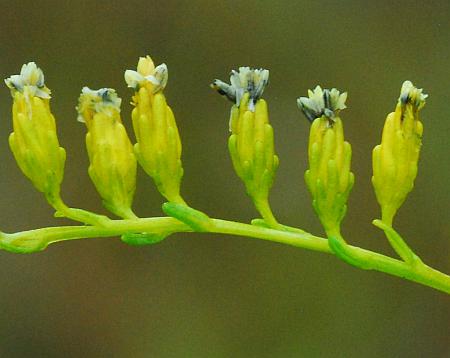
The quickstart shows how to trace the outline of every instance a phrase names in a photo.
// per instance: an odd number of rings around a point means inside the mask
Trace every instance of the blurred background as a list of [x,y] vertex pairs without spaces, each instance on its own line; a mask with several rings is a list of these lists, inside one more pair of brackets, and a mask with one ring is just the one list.
[[[22,64],[34,60],[44,70],[47,85],[52,89],[52,109],[57,119],[60,139],[68,154],[62,195],[69,205],[105,213],[87,173],[88,162],[84,143],[85,127],[76,121],[75,105],[82,86],[115,88],[123,99],[122,116],[130,129],[130,92],[123,80],[124,69],[134,69],[139,56],[151,54],[157,64],[166,62],[170,75],[166,94],[176,116],[183,141],[184,182],[181,189],[187,202],[214,217],[248,222],[257,215],[232,169],[227,150],[229,104],[207,86],[216,77],[227,81],[230,70],[242,65],[269,68],[271,82],[264,95],[268,102],[281,166],[270,199],[280,222],[323,234],[303,180],[309,125],[296,107],[296,98],[319,84],[348,91],[348,109],[343,112],[347,140],[353,144],[353,169],[356,179],[343,229],[348,242],[393,256],[382,234],[369,223],[380,215],[371,186],[371,149],[378,143],[385,116],[394,109],[402,82],[408,78],[431,95],[422,114],[425,132],[417,185],[399,212],[395,225],[426,263],[450,273],[449,154],[450,8],[449,1],[171,1],[1,1],[0,14],[0,78],[19,73]],[[0,358],[29,357],[353,357],[450,357],[450,298],[435,290],[379,273],[359,271],[327,255],[247,238],[199,234],[178,234],[155,246],[129,247],[116,238],[82,240],[52,245],[41,253],[23,256],[0,251]],[[10,95],[5,85],[0,92],[0,230],[10,232],[71,222],[52,218],[52,209],[19,171],[6,142],[11,129]],[[140,170],[134,209],[142,216],[160,216],[162,199],[150,179]]]

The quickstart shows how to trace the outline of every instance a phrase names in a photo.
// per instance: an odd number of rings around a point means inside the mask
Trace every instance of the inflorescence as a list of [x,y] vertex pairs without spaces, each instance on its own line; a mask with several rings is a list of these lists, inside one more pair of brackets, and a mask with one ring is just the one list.
[[[347,93],[334,88],[308,90],[308,96],[297,98],[297,105],[311,124],[308,149],[309,166],[304,178],[312,197],[312,204],[326,234],[326,239],[314,236],[300,229],[281,224],[272,211],[269,202],[269,192],[274,182],[279,163],[275,150],[273,129],[270,123],[267,102],[261,98],[269,80],[269,70],[244,67],[231,71],[229,84],[217,79],[210,86],[231,101],[229,150],[234,169],[261,217],[247,224],[215,219],[189,206],[181,195],[181,183],[184,172],[181,159],[182,145],[174,114],[164,94],[168,79],[168,67],[163,63],[156,67],[149,55],[139,59],[136,70],[125,70],[124,80],[133,91],[131,116],[135,138],[134,144],[129,137],[121,118],[121,100],[114,89],[106,88],[95,90],[83,86],[77,107],[78,120],[86,125],[86,146],[89,159],[88,173],[106,208],[120,219],[113,219],[81,209],[71,208],[64,203],[60,193],[66,156],[58,140],[56,122],[50,107],[51,91],[45,84],[43,72],[33,61],[23,65],[19,74],[4,80],[13,98],[12,114],[14,127],[8,142],[19,167],[55,210],[55,215],[70,218],[85,225],[47,228],[9,234],[0,232],[0,249],[23,253],[41,251],[53,242],[87,237],[120,235],[125,244],[139,245],[157,243],[173,233],[183,231],[227,233],[255,237],[333,254],[349,264],[366,269],[373,269],[409,279],[450,293],[450,277],[426,266],[392,227],[394,217],[414,185],[422,142],[423,126],[418,113],[425,104],[426,95],[409,81],[404,81],[395,110],[387,116],[380,144],[374,148],[372,182],[381,211],[381,220],[374,220],[373,224],[381,229],[401,260],[395,259],[347,244],[339,231],[347,210],[347,201],[355,180],[351,168],[352,145],[344,139],[344,128],[340,113],[346,106]],[[149,175],[166,202],[162,208],[169,217],[153,218],[139,218],[132,210],[138,164]]]

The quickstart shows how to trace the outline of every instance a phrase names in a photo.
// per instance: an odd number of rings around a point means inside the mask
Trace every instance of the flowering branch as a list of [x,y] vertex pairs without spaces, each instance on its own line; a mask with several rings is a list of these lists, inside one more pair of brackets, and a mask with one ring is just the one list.
[[[81,209],[71,208],[63,202],[60,193],[65,161],[65,151],[58,143],[55,120],[50,109],[50,91],[45,85],[43,72],[32,62],[23,66],[20,75],[14,75],[5,80],[13,98],[13,132],[10,136],[10,146],[19,167],[56,211],[55,215],[69,218],[84,224],[77,226],[50,227],[8,234],[0,231],[0,249],[17,253],[31,253],[43,250],[51,243],[77,239],[120,236],[123,242],[132,245],[154,244],[177,232],[215,233],[242,236],[271,241],[334,255],[343,261],[358,268],[383,272],[425,285],[450,294],[450,277],[426,265],[393,228],[393,218],[413,187],[417,171],[423,126],[419,119],[419,111],[425,104],[426,95],[407,80],[403,85],[395,111],[387,116],[381,143],[373,151],[373,185],[381,210],[381,220],[374,220],[373,224],[382,230],[400,260],[348,244],[340,232],[340,225],[346,214],[347,200],[354,183],[354,175],[351,171],[351,146],[344,138],[343,122],[339,112],[346,108],[347,94],[335,89],[323,89],[319,86],[296,102],[311,124],[308,154],[310,165],[304,176],[313,200],[312,204],[325,230],[326,238],[315,236],[301,229],[282,225],[275,217],[269,205],[269,194],[280,161],[275,153],[273,129],[270,124],[267,103],[261,98],[269,78],[269,70],[242,67],[231,73],[230,84],[215,79],[211,87],[232,102],[228,147],[234,168],[261,217],[248,224],[212,218],[188,205],[182,197],[180,187],[183,171],[181,160],[181,142],[174,115],[163,93],[168,81],[168,72],[166,64],[155,66],[149,56],[140,59],[136,70],[127,70],[124,75],[128,86],[134,90],[132,120],[137,144],[132,144],[122,123],[120,112],[121,100],[113,89],[92,90],[87,87],[83,88],[78,105],[78,120],[85,123],[87,130],[86,143],[90,164],[88,172],[106,208],[121,219],[113,219]],[[162,206],[167,217],[140,218],[133,212],[132,205],[136,184],[137,163],[152,178],[159,191],[169,201]]]

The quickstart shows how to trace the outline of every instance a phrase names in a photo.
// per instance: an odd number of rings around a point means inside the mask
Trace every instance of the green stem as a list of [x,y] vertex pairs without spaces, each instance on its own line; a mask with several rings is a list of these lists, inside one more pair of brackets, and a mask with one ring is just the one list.
[[148,218],[124,220],[110,220],[102,224],[102,226],[72,226],[50,227],[9,234],[5,233],[0,233],[0,248],[10,251],[21,253],[29,253],[45,249],[49,244],[64,241],[91,238],[112,237],[119,236],[125,233],[162,232],[187,232],[192,231],[190,227],[171,217],[156,217],[154,218]]
[[280,225],[276,219],[272,211],[267,199],[262,199],[264,200],[254,200],[254,204],[256,208],[268,226],[274,229],[280,229]]
[[[297,228],[281,224],[280,223],[277,229],[280,230],[288,231],[298,233],[306,233],[304,230]],[[271,226],[267,224],[265,220],[260,218],[256,218],[256,219],[251,220],[251,224],[256,226],[268,228],[271,228]]]
[[168,201],[171,202],[187,206],[187,204],[183,198],[180,194],[175,194],[177,195],[169,196],[165,196]]
[[399,256],[406,262],[412,265],[414,265],[422,261],[420,259],[414,252],[407,244],[399,234],[393,229],[391,225],[392,221],[385,222],[381,220],[373,220],[372,224],[384,231],[386,237],[391,245]]
[[56,210],[55,215],[57,217],[64,217],[86,224],[97,226],[103,226],[107,224],[110,220],[107,216],[103,215],[96,214],[86,210],[75,208],[71,208],[66,205],[58,194],[57,196],[46,195],[47,200],[50,205]]
[[[169,217],[157,217],[155,218],[144,218],[128,220],[110,220],[99,226],[79,226],[51,227],[10,234],[0,233],[0,248],[16,252],[33,252],[44,249],[48,244],[62,241],[87,238],[119,236],[125,233],[160,232],[168,233],[183,232],[193,232],[192,228],[176,219]],[[450,294],[450,276],[440,272],[422,263],[412,266],[405,262],[380,254],[354,246],[348,245],[344,242],[344,248],[357,262],[364,263],[361,268],[383,272],[425,285]],[[334,254],[329,245],[329,240],[306,233],[277,230],[241,223],[217,219],[211,219],[207,232],[250,237],[275,242],[329,254]]]
[[450,276],[440,272],[426,265],[420,260],[413,265],[408,262],[401,261],[387,256],[347,244],[340,234],[337,232],[335,233],[330,233],[329,242],[338,257],[350,264],[363,269],[383,272],[425,285],[450,294]]

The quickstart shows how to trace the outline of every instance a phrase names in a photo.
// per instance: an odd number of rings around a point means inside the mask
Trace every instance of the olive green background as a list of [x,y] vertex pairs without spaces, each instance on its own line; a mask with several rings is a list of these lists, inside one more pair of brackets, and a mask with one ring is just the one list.
[[[317,84],[349,91],[348,109],[342,112],[347,138],[353,145],[353,170],[357,178],[342,232],[351,243],[393,255],[384,238],[369,222],[380,216],[371,185],[371,149],[378,143],[385,116],[394,109],[402,82],[408,78],[431,95],[422,115],[425,131],[417,185],[400,211],[395,225],[426,263],[450,273],[449,163],[450,5],[448,1],[16,1],[1,0],[0,5],[0,77],[18,73],[23,62],[34,61],[44,70],[47,84],[53,91],[52,110],[57,118],[60,142],[68,150],[63,196],[69,205],[106,213],[86,173],[88,164],[84,142],[85,127],[76,121],[75,107],[81,87],[114,87],[123,99],[122,116],[130,129],[130,94],[123,80],[123,70],[134,68],[140,55],[151,54],[157,64],[166,62],[170,73],[166,95],[176,115],[183,142],[184,181],[181,189],[188,203],[212,216],[247,222],[257,215],[232,169],[227,150],[229,104],[207,87],[214,78],[226,80],[231,69],[244,65],[269,68],[271,82],[264,95],[268,103],[281,165],[271,196],[274,211],[283,223],[299,226],[318,234],[322,233],[303,180],[309,125],[296,108],[296,98]],[[247,238],[200,234],[178,234],[157,245],[139,248],[127,246],[116,238],[81,240],[53,245],[41,253],[23,256],[0,251],[0,357],[212,357],[450,357],[450,297],[434,290],[379,273],[357,270],[327,255]],[[5,86],[0,92],[0,229],[9,232],[71,222],[52,218],[52,211],[19,171],[8,148],[7,137],[11,130],[10,96]],[[162,199],[149,178],[140,170],[135,209],[140,216],[159,216]]]

